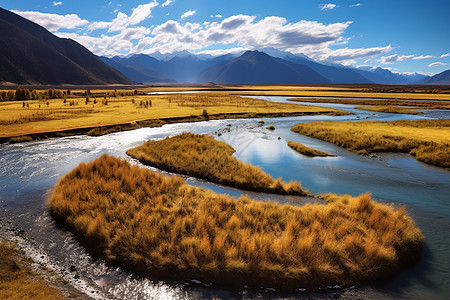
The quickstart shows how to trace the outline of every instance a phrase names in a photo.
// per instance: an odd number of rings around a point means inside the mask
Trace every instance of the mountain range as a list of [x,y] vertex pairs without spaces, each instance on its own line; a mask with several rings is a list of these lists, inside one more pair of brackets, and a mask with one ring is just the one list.
[[145,83],[199,83],[203,82],[249,84],[261,83],[286,84],[450,84],[448,76],[440,76],[436,75],[432,77],[417,73],[409,74],[402,74],[378,67],[363,67],[357,68],[334,64],[326,64],[316,62],[303,55],[296,55],[271,48],[266,48],[259,51],[247,51],[237,55],[229,54],[215,57],[208,55],[195,55],[186,51],[164,55],[159,52],[151,55],[138,54],[127,57],[121,57],[117,56],[112,58],[100,57],[104,62],[117,69],[134,81]]
[[0,82],[19,84],[50,84],[54,85],[63,84],[134,84],[131,80],[112,67],[106,64],[80,44],[70,39],[64,39],[57,37],[42,27],[14,13],[0,8]]
[[206,54],[197,55],[184,51],[167,54],[155,53],[151,55],[137,54],[127,57],[98,57],[74,40],[57,37],[41,26],[14,13],[0,8],[0,84],[73,84],[86,85],[152,83],[200,83],[207,82],[237,84],[352,84],[450,84],[450,69],[432,77],[417,73],[405,75],[377,67],[364,67],[356,68],[330,63],[317,62],[301,54],[297,55],[272,48],[265,48],[260,51],[248,51],[237,54],[228,54],[216,57]]

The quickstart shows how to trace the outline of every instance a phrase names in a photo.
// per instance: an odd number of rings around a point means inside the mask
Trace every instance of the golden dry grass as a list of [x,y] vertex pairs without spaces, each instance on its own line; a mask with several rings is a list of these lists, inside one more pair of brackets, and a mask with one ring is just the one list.
[[59,180],[49,200],[51,212],[58,222],[75,233],[91,252],[114,264],[122,266],[151,278],[183,280],[195,278],[207,283],[240,286],[247,284],[253,286],[267,286],[290,290],[300,288],[317,288],[332,284],[348,285],[364,282],[371,282],[391,276],[401,268],[418,260],[420,256],[423,237],[420,231],[406,214],[404,208],[399,209],[376,203],[366,194],[357,197],[329,195],[324,197],[328,204],[308,204],[302,207],[257,201],[244,197],[237,199],[185,184],[181,177],[166,177],[107,155],[103,156],[93,162],[83,163]]
[[157,141],[148,141],[142,145],[134,148],[127,151],[127,154],[137,159],[143,163],[176,173],[189,175],[217,183],[253,191],[297,195],[305,195],[308,193],[301,189],[300,183],[296,182],[285,183],[279,178],[275,180],[271,176],[260,169],[250,164],[245,164],[233,157],[234,149],[226,143],[216,140],[211,136],[188,133],[183,134]]
[[321,157],[332,156],[336,156],[326,152],[310,148],[300,143],[291,141],[287,141],[288,146],[301,154],[308,156],[314,157],[317,156]]
[[301,123],[293,126],[291,130],[295,132],[327,141],[360,154],[365,154],[373,152],[403,152],[412,154],[420,161],[442,167],[450,168],[450,119],[444,119],[442,120],[425,120],[403,121],[371,121],[349,122],[321,122]]
[[416,115],[421,113],[421,112],[415,109],[411,108],[395,106],[388,106],[378,105],[376,106],[358,106],[354,108],[359,109],[378,112],[390,113],[405,114],[409,114]]
[[47,299],[51,300],[55,299],[66,299],[57,289],[48,286],[44,280],[35,272],[30,268],[30,260],[25,257],[18,249],[4,241],[0,241],[0,298],[3,299],[13,300],[26,299],[34,299],[38,300],[43,299]]
[[[86,103],[85,96],[62,99],[17,101],[6,101],[0,102],[0,137],[12,137],[82,128],[89,128],[101,126],[109,126],[134,123],[146,120],[162,120],[171,118],[190,117],[202,117],[205,109],[211,119],[216,115],[227,114],[231,117],[250,117],[260,114],[318,114],[322,113],[329,114],[345,114],[344,111],[318,107],[281,103],[275,103],[263,100],[242,98],[224,93],[175,94],[167,95],[129,95],[119,96],[123,93],[119,91],[114,96],[100,97],[88,96],[90,101]],[[92,93],[102,93],[105,91],[92,91]]]

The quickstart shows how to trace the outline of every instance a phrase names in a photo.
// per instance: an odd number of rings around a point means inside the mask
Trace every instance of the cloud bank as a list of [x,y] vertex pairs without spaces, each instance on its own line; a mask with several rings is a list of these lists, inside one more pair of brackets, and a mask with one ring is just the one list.
[[[149,27],[143,25],[145,20],[151,18],[154,8],[160,5],[155,0],[133,8],[128,14],[119,10],[115,14],[111,21],[90,21],[80,18],[77,14],[63,15],[26,11],[14,11],[17,13],[41,25],[61,37],[74,39],[96,54],[105,56],[126,55],[137,53],[151,54],[158,51],[164,54],[186,50],[191,52],[215,55],[267,48],[272,48],[297,54],[304,54],[315,60],[336,62],[348,65],[355,64],[357,60],[362,59],[369,60],[392,50],[392,45],[364,48],[342,48],[350,39],[344,36],[352,21],[337,22],[328,24],[316,21],[301,20],[294,22],[288,22],[286,18],[278,16],[268,16],[261,18],[255,16],[242,14],[224,17],[220,14],[213,15],[212,22],[189,22],[188,19],[196,14],[197,10],[187,10],[181,15],[179,20],[170,19],[161,24],[155,24]],[[413,56],[394,55],[381,57],[381,61],[386,64],[398,62]],[[329,10],[334,9],[338,6],[329,2],[320,6],[322,10]],[[159,7],[166,7],[175,3],[171,0],[166,0]],[[417,56],[417,59],[425,59],[429,56]]]

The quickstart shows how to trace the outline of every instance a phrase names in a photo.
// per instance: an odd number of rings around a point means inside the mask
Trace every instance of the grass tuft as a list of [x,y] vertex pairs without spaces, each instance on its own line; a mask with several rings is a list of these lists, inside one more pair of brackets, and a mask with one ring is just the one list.
[[304,145],[300,143],[291,141],[287,141],[289,147],[293,149],[301,154],[308,156],[314,157],[317,156],[321,157],[332,156],[336,156],[329,153],[314,149],[307,147]]
[[59,180],[49,200],[50,209],[56,220],[76,234],[81,242],[93,253],[113,264],[121,266],[155,279],[185,280],[191,278],[223,285],[238,286],[245,284],[253,286],[269,286],[292,291],[300,287],[317,288],[332,284],[348,285],[364,282],[371,282],[388,277],[420,257],[423,235],[403,210],[374,202],[368,193],[357,197],[330,195],[323,196],[328,204],[308,204],[302,207],[257,201],[244,197],[237,199],[188,185],[179,177],[166,177],[107,155],[87,164],[83,163]]

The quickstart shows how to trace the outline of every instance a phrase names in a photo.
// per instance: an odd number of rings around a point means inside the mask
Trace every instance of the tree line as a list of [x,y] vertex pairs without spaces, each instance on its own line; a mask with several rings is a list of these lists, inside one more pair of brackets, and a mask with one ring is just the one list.
[[22,87],[18,87],[15,91],[9,90],[11,91],[0,91],[0,101],[28,100],[39,100],[50,99],[63,98],[71,94],[70,90],[65,91],[53,89],[51,89],[40,91],[32,90]]
[[98,93],[93,93],[88,89],[84,92],[72,93],[70,89],[65,90],[49,89],[40,91],[32,90],[22,87],[18,87],[14,92],[13,90],[7,91],[0,91],[0,101],[29,100],[41,100],[56,99],[65,98],[71,95],[76,96],[87,96],[92,95],[108,97],[142,95],[146,94],[142,91],[135,90],[133,91],[119,91],[115,90],[110,92],[102,93],[101,95]]

